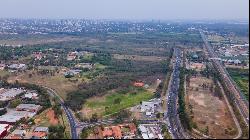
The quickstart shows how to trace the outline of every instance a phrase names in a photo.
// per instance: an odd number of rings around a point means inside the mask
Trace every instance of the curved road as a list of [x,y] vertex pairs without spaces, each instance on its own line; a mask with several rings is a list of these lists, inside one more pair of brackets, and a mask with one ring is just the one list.
[[66,114],[68,120],[70,124],[71,130],[71,138],[74,139],[78,139],[76,128],[76,122],[74,117],[72,113],[68,107],[66,106],[65,105],[63,99],[59,96],[57,94],[53,89],[43,86],[42,86],[43,88],[47,89],[48,92],[51,96],[56,97],[59,99],[60,103],[64,110]]

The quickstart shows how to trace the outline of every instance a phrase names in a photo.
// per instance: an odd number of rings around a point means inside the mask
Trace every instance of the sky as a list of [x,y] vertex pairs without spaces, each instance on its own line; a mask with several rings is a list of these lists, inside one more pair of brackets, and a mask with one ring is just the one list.
[[0,18],[53,18],[57,19],[66,18],[74,18],[97,19],[133,19],[142,20],[144,19],[149,20],[153,19],[166,20],[176,19],[193,20],[212,19],[223,20],[227,19],[231,20],[240,19],[249,20],[249,0],[0,0]]

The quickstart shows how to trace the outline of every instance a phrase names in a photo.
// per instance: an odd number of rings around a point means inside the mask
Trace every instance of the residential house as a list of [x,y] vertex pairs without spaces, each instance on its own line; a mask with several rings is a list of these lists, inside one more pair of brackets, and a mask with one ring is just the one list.
[[33,132],[32,134],[32,138],[35,139],[46,139],[49,131],[48,132],[48,127],[36,127]]

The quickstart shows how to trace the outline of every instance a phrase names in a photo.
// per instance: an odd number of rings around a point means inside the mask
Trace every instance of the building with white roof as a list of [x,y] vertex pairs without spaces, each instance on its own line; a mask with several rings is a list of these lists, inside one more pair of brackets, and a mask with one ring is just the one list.
[[26,64],[12,64],[8,66],[9,69],[14,70],[23,70],[27,69],[27,68]]
[[147,116],[149,116],[155,113],[157,108],[160,106],[160,101],[162,100],[158,99],[153,99],[149,101],[143,101],[141,105],[140,106],[141,110],[139,111],[144,112],[145,112]]
[[38,94],[35,92],[26,92],[28,93],[24,94],[24,98],[35,99],[37,99]]
[[28,118],[32,118],[36,113],[29,112],[25,111],[9,111],[9,112],[1,116],[0,117],[0,124],[15,124],[15,123],[23,118],[25,119]]
[[18,129],[14,130],[11,134],[14,136],[16,136],[21,137],[26,135],[26,131],[24,130],[19,130]]
[[13,99],[15,97],[20,94],[24,92],[24,90],[15,88],[11,88],[13,89],[9,89],[1,94],[0,95],[0,101],[5,101]]
[[25,111],[32,112],[36,112],[41,109],[41,106],[40,105],[30,104],[19,104],[16,108],[17,111]]
[[157,124],[140,124],[138,128],[139,128],[140,131],[143,138],[144,139],[163,139],[163,137],[161,133],[161,129],[159,125]]
[[48,127],[36,127],[34,130],[34,132],[44,132],[48,133]]

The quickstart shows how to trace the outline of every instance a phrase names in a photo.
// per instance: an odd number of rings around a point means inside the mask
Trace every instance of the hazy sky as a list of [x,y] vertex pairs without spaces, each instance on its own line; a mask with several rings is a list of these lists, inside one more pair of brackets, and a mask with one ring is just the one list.
[[249,0],[0,0],[0,18],[87,18],[94,19],[92,18],[105,19],[166,19],[164,20],[173,19],[249,19]]

